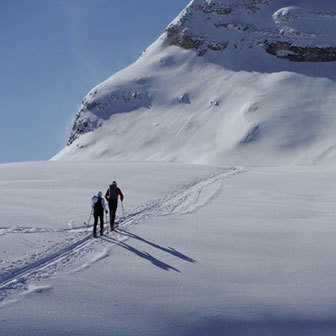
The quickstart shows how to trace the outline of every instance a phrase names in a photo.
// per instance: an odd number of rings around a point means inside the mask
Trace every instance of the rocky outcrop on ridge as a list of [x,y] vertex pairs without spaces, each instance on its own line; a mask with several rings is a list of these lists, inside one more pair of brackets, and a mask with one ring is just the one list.
[[336,29],[336,12],[330,11],[315,11],[303,6],[291,6],[288,0],[288,7],[281,7],[285,2],[274,0],[254,0],[228,1],[224,0],[206,1],[194,0],[172,24],[167,27],[166,32],[167,41],[171,44],[187,49],[194,49],[201,57],[209,51],[222,51],[230,47],[235,49],[250,48],[263,48],[268,54],[295,62],[325,62],[336,61],[336,40],[334,36],[334,29]]

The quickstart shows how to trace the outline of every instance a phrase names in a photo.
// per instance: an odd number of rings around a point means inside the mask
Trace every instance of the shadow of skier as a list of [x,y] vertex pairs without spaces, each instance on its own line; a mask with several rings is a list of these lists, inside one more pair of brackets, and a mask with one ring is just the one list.
[[120,228],[116,230],[121,234],[140,241],[145,243],[151,246],[173,255],[179,258],[192,263],[196,263],[196,260],[195,260],[191,258],[171,247],[164,247],[155,243],[148,241],[148,240],[137,235]]
[[174,267],[161,261],[154,257],[150,254],[146,252],[138,250],[130,245],[126,243],[110,237],[103,236],[102,239],[106,241],[110,242],[124,248],[129,251],[134,253],[140,257],[149,261],[155,266],[160,268],[166,271],[172,270],[177,272],[180,273],[180,271]]

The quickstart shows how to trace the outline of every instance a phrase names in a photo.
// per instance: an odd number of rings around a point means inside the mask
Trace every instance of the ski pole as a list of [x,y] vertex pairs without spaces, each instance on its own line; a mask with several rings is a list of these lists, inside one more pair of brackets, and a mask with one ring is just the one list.
[[84,222],[85,225],[86,223],[89,228],[89,225],[92,215],[93,210],[92,208],[87,222],[87,223]]
[[123,217],[123,221],[125,221],[125,215],[124,210],[123,201],[121,201],[122,209]]

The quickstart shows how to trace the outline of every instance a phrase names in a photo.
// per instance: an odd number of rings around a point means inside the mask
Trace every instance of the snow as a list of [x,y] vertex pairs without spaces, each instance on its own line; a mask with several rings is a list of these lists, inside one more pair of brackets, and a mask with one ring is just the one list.
[[[151,109],[143,107],[132,112],[115,114],[100,127],[94,131],[82,135],[71,145],[56,155],[54,159],[94,159],[111,158],[123,160],[177,161],[190,163],[224,165],[228,162],[235,164],[276,164],[299,163],[309,164],[323,157],[334,146],[333,135],[336,121],[333,113],[335,102],[335,81],[324,78],[314,78],[292,72],[281,72],[269,74],[241,71],[229,71],[212,64],[204,64],[186,69],[179,73],[174,72],[159,75],[154,85],[157,91],[161,86],[164,93],[155,99],[161,103],[156,109],[154,100]],[[165,84],[158,81],[161,75],[167,80],[174,82],[174,92],[163,90]],[[194,77],[203,77],[203,86],[199,88],[199,82],[195,82]],[[191,102],[180,100],[181,96],[188,97]],[[335,156],[335,151],[329,154],[332,160]],[[147,68],[141,64],[144,72]],[[253,133],[257,128],[259,132]]]
[[[253,168],[224,168],[179,164],[100,161],[64,162],[49,162],[0,165],[1,181],[4,191],[1,195],[2,212],[0,305],[1,317],[1,335],[75,335],[80,334],[106,335],[113,330],[115,335],[202,335],[207,334],[250,335],[253,331],[259,335],[295,335],[308,332],[324,335],[334,334],[335,283],[334,204],[336,186],[333,166]],[[116,232],[97,239],[88,238],[92,229],[82,225],[89,212],[91,195],[116,178],[125,195],[126,217]],[[41,212],[41,200],[49,211],[48,222],[42,217],[33,216]],[[36,192],[35,197],[28,198],[34,188]],[[122,220],[121,207],[117,215]],[[20,225],[14,224],[24,218]]]

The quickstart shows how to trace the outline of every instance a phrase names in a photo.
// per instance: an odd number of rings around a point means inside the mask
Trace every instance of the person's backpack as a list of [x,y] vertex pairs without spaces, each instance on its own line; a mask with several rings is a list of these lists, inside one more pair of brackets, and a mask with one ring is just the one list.
[[109,187],[109,200],[114,200],[118,199],[118,193],[116,184],[111,184]]
[[97,197],[97,200],[95,204],[94,205],[94,210],[97,212],[101,212],[103,209],[102,203],[102,199],[101,197]]

